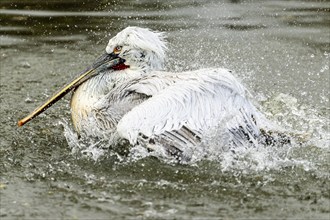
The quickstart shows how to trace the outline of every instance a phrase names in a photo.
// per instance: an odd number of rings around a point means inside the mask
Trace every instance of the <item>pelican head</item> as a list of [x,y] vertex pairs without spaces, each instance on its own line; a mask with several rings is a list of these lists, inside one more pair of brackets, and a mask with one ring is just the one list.
[[164,38],[164,33],[158,32],[153,32],[148,29],[136,27],[128,27],[120,32],[114,37],[110,39],[106,49],[106,54],[117,54],[117,56],[127,61],[124,64],[133,69],[152,70],[159,70],[163,67],[165,56],[166,44]]
[[117,74],[119,71],[129,69],[146,72],[153,70],[160,70],[163,66],[165,58],[166,45],[164,33],[158,32],[154,32],[146,28],[132,27],[127,27],[110,40],[106,48],[106,53],[97,58],[95,62],[85,70],[83,71],[75,78],[56,93],[43,104],[32,112],[27,116],[18,122],[18,126],[22,126],[29,121],[43,112],[71,91],[78,88],[82,84],[101,73]]

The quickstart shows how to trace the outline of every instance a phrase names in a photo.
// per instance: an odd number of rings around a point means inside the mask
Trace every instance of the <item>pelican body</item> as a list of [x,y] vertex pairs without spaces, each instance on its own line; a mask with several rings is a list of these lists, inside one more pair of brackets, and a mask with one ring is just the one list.
[[167,49],[164,33],[156,32],[144,28],[134,27],[128,27],[111,39],[106,48],[106,53],[99,58],[76,78],[28,116],[20,121],[18,125],[22,125],[36,116],[53,104],[67,93],[73,90],[71,102],[72,121],[75,129],[79,134],[103,138],[113,138],[117,141],[126,140],[132,147],[138,144],[150,149],[161,146],[171,155],[176,155],[181,153],[191,146],[197,146],[210,129],[219,129],[218,132],[227,133],[233,143],[238,144],[245,140],[256,140],[260,135],[260,121],[261,114],[253,105],[247,97],[246,89],[232,74],[230,70],[219,68],[212,68],[176,73],[162,71],[165,59],[165,53]]

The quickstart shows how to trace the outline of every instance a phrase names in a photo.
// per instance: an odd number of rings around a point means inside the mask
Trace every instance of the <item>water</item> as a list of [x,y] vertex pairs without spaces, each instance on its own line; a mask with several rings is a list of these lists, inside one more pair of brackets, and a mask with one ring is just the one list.
[[[2,0],[0,6],[1,115],[0,162],[0,213],[1,219],[155,219],[234,219],[238,218],[271,219],[329,219],[330,212],[329,155],[329,70],[330,36],[329,4],[324,1],[199,1],[154,2],[146,0],[140,1],[49,1],[16,1]],[[271,147],[237,148],[234,153],[222,145],[216,134],[210,135],[204,143],[204,159],[198,157],[194,163],[183,165],[175,164],[153,157],[122,159],[113,154],[95,161],[92,157],[74,153],[64,134],[70,131],[69,96],[54,106],[45,113],[21,129],[16,126],[17,121],[33,109],[104,51],[108,38],[131,24],[167,32],[170,50],[166,69],[173,71],[179,71],[204,67],[226,67],[235,71],[235,75],[250,89],[251,95],[267,117],[286,130],[294,139],[294,144]]]

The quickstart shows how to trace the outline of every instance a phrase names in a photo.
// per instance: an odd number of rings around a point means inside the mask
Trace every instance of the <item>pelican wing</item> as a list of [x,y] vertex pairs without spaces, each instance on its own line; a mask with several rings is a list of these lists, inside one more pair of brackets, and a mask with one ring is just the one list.
[[127,89],[132,92],[144,94],[150,97],[127,112],[119,122],[117,128],[119,135],[130,141],[131,144],[136,144],[139,137],[158,139],[180,143],[195,143],[207,129],[219,125],[232,133],[241,129],[248,131],[242,134],[238,134],[240,137],[252,134],[254,135],[259,133],[256,123],[258,112],[246,97],[245,89],[233,76],[227,69],[204,69],[202,70],[188,72],[178,75],[162,74],[158,73],[154,76],[150,76],[131,84]]

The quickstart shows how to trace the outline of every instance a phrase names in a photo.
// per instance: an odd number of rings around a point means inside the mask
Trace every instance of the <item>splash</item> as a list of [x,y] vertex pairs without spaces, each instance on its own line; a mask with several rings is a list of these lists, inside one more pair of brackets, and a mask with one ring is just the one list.
[[313,107],[300,104],[296,98],[287,94],[280,93],[276,96],[267,100],[263,101],[262,105],[266,113],[268,118],[283,127],[292,134],[295,138],[300,139],[305,142],[305,145],[311,145],[326,149],[329,148],[330,141],[329,126],[330,123],[329,116],[327,116],[327,112],[323,113],[319,110]]
[[[219,132],[222,130],[220,127],[209,132],[200,145],[189,148],[189,152],[184,152],[190,155],[190,160],[181,163],[194,166],[204,161],[210,161],[218,163],[222,172],[233,171],[238,171],[242,173],[247,173],[272,170],[278,170],[285,169],[289,167],[299,167],[307,171],[320,169],[320,165],[326,173],[327,156],[329,152],[329,119],[321,115],[307,106],[299,105],[297,99],[287,94],[279,94],[278,96],[264,100],[261,107],[269,119],[279,125],[277,130],[272,133],[273,137],[280,139],[284,132],[286,136],[290,136],[290,142],[276,142],[270,145],[256,143],[246,142],[240,145],[233,145],[229,140],[228,134]],[[64,128],[64,134],[71,149],[72,153],[80,157],[91,159],[94,161],[104,160],[113,160],[120,164],[125,164],[133,161],[137,161],[147,157],[155,157],[166,163],[177,164],[177,160],[168,156],[162,147],[156,148],[151,152],[139,145],[130,148],[128,144],[124,142],[119,144],[112,140],[105,139],[101,140],[90,137],[79,137],[72,129],[67,121],[62,121],[61,124]],[[265,125],[269,122],[265,120]]]

